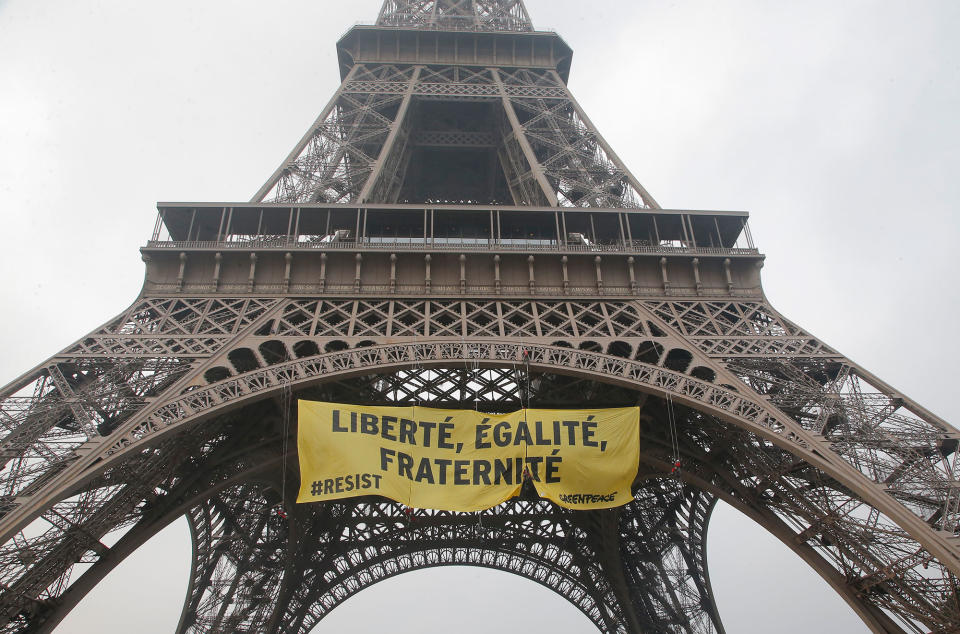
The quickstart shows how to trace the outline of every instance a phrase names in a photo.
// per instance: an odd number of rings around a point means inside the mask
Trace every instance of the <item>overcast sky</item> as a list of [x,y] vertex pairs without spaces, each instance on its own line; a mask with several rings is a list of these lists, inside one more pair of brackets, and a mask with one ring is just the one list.
[[[556,29],[575,50],[570,86],[601,132],[663,207],[748,210],[757,244],[768,255],[763,286],[774,305],[792,319],[948,420],[960,420],[955,387],[958,219],[960,144],[960,3],[955,1],[769,0],[526,0],[536,27]],[[154,225],[156,201],[248,201],[322,109],[337,85],[334,42],[351,24],[375,19],[380,0],[164,0],[0,0],[0,270],[7,288],[0,332],[0,384],[17,376],[119,312],[135,298],[143,279],[138,250]],[[395,632],[590,632],[593,628],[578,612],[537,585],[501,574],[472,569],[412,573],[367,590],[334,612],[316,632],[368,632],[384,626]],[[731,511],[721,508],[710,530],[711,575],[728,633],[866,632],[845,605],[793,555]],[[58,633],[170,633],[179,613],[189,566],[185,527],[179,521],[120,568],[58,629]]]

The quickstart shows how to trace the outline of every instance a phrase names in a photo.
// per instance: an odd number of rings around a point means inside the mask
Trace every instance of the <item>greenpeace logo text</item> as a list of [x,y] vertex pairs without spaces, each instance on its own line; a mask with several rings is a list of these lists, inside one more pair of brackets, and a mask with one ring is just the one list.
[[582,493],[575,494],[559,494],[560,501],[567,504],[593,504],[614,502],[617,493],[611,493],[606,495]]

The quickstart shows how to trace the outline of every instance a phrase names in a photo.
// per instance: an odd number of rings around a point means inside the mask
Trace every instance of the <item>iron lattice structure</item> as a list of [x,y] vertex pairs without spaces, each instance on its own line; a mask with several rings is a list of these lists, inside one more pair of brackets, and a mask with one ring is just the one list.
[[[572,602],[604,632],[722,633],[706,566],[706,529],[717,499],[732,504],[784,542],[820,574],[876,632],[954,632],[960,629],[957,453],[958,431],[774,311],[761,292],[758,253],[743,213],[661,209],[602,139],[565,86],[572,52],[556,34],[534,31],[521,0],[386,0],[377,25],[355,27],[337,44],[344,82],[320,117],[250,203],[162,205],[156,231],[143,251],[147,277],[140,297],[121,315],[27,373],[0,392],[0,632],[48,632],[119,562],[172,520],[187,515],[194,545],[190,586],[178,632],[305,632],[347,597],[384,578],[431,565],[476,565],[505,570],[539,582]],[[640,405],[642,458],[631,504],[614,511],[572,513],[555,508],[531,492],[483,514],[421,512],[412,522],[399,506],[375,497],[297,507],[291,414],[296,397],[373,404],[421,403],[507,412],[523,404],[539,407]]]

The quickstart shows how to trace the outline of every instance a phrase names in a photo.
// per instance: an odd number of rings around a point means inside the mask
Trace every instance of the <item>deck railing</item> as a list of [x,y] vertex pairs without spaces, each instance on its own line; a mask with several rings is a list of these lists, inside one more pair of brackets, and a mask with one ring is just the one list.
[[644,241],[631,241],[608,244],[561,244],[543,241],[473,241],[455,242],[447,240],[357,241],[342,241],[328,242],[296,240],[281,238],[235,241],[148,241],[146,249],[193,250],[245,250],[250,251],[273,250],[289,251],[293,250],[350,251],[411,251],[434,252],[511,252],[606,253],[668,255],[757,256],[760,252],[755,248],[732,248],[677,245],[652,245]]

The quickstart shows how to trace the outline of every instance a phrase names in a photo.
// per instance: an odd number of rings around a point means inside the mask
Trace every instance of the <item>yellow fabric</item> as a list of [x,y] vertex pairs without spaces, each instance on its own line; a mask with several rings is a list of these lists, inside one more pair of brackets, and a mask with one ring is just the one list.
[[572,410],[523,410],[503,415],[491,415],[469,410],[449,410],[420,407],[369,407],[300,400],[299,405],[298,447],[302,484],[297,501],[303,503],[379,494],[411,507],[453,511],[476,511],[490,508],[518,494],[525,479],[531,478],[540,495],[569,509],[600,509],[621,506],[632,500],[630,489],[638,468],[639,408]]

